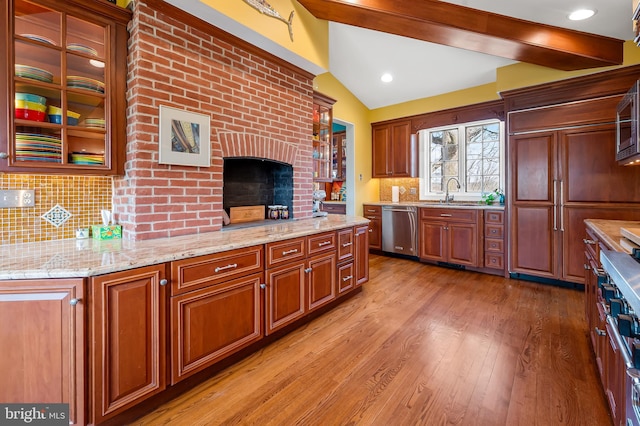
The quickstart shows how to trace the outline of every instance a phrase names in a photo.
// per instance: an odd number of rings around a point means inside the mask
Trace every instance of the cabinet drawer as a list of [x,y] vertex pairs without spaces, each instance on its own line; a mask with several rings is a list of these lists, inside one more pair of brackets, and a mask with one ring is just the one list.
[[502,253],[504,253],[504,242],[502,239],[498,239],[486,238],[485,241],[485,252]]
[[484,234],[486,238],[499,238],[497,239],[503,238],[504,233],[504,229],[503,225],[487,224],[485,226],[485,234]]
[[504,269],[504,256],[503,254],[493,253],[485,253],[485,267],[488,268],[500,269]]
[[474,209],[459,209],[437,208],[420,208],[420,215],[421,219],[435,219],[462,222],[477,222],[478,211]]
[[305,238],[303,237],[298,238],[271,243],[266,244],[266,267],[269,268],[290,262],[290,261],[304,259],[306,256]]
[[337,281],[338,289],[338,295],[353,288],[355,284],[354,270],[354,266],[352,262],[350,262],[338,267],[338,283]]
[[338,263],[353,259],[354,251],[354,233],[352,228],[349,228],[338,231]]
[[371,216],[376,217],[381,217],[382,211],[382,207],[380,206],[368,205],[363,205],[363,213],[364,217],[368,217],[367,218]]
[[231,279],[236,278],[263,270],[263,246],[259,245],[193,258],[171,262],[171,279],[172,283],[171,290],[172,295],[180,294]]
[[334,214],[346,214],[346,205],[344,204],[327,204],[323,203],[321,209],[323,211]]
[[504,211],[490,210],[485,210],[485,223],[500,224],[504,224]]
[[307,237],[307,253],[310,255],[336,249],[336,232],[327,232],[319,234],[310,236]]

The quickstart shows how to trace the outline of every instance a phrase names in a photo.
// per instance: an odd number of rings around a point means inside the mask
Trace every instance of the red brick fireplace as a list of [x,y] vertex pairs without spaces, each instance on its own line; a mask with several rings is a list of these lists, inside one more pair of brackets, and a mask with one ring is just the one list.
[[[293,166],[293,218],[311,217],[312,169],[311,128],[313,76],[262,51],[159,0],[135,1],[134,17],[130,24],[128,69],[127,144],[126,176],[114,180],[114,210],[117,220],[123,227],[125,239],[139,240],[221,230],[222,225],[223,181],[223,158],[245,157],[266,158]],[[159,105],[166,105],[211,116],[211,167],[192,167],[158,164],[159,124]]]

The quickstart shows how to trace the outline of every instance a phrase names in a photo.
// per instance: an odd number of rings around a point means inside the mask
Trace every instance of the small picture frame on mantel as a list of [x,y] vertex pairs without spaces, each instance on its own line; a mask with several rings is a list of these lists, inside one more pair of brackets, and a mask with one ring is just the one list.
[[209,167],[211,163],[210,120],[210,115],[191,112],[167,106],[160,106],[159,115],[160,128],[159,133],[159,164]]

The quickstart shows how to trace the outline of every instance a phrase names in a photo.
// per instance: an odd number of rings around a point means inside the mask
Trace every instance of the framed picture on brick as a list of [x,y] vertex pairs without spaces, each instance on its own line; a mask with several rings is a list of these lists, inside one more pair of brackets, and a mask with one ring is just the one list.
[[159,135],[159,163],[164,164],[209,167],[211,154],[210,129],[210,115],[195,113],[166,106],[160,106],[159,119],[160,124]]

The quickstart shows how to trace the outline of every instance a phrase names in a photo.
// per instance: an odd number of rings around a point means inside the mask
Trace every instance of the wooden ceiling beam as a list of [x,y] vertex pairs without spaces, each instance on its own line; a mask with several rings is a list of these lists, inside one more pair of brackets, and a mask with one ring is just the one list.
[[316,18],[365,28],[492,55],[567,71],[623,64],[623,40],[545,25],[435,0],[297,0]]

